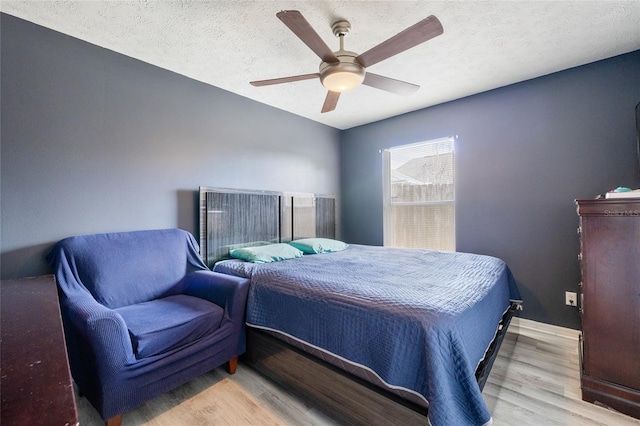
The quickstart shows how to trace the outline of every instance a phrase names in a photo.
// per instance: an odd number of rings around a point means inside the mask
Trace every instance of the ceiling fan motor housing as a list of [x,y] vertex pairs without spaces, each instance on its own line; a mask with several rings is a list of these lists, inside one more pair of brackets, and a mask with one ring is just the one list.
[[320,78],[321,82],[328,90],[336,92],[342,92],[351,90],[357,87],[363,82],[365,75],[365,69],[356,59],[358,53],[342,50],[340,50],[334,53],[340,62],[321,62],[319,70]]

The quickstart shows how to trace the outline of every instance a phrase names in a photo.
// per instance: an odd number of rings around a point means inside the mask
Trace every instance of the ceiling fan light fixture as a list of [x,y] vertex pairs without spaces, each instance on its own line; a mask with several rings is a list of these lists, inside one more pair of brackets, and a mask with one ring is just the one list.
[[320,67],[320,78],[322,85],[330,91],[339,93],[354,89],[359,86],[363,82],[365,75],[365,69],[355,60],[356,54],[352,52],[343,51],[335,52],[339,62],[333,62],[331,63],[323,62]]
[[356,88],[363,82],[365,74],[347,70],[341,70],[337,69],[324,75],[321,79],[323,86],[329,90],[335,92],[345,92]]

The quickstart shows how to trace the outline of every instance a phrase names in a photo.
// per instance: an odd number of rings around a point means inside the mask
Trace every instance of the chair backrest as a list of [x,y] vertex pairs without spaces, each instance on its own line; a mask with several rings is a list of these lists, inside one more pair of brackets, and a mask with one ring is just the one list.
[[67,238],[57,243],[50,254],[49,258],[55,270],[59,285],[67,297],[73,297],[73,292],[78,291],[83,287],[90,292],[98,302],[112,309],[155,299],[164,296],[182,292],[181,284],[185,276],[193,271],[207,269],[199,256],[197,243],[190,233],[177,229],[167,229],[86,235]]

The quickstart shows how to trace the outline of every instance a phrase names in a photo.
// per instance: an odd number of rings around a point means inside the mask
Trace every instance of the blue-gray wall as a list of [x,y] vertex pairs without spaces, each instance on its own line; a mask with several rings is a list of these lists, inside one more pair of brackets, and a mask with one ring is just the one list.
[[505,259],[513,271],[525,302],[522,317],[552,324],[575,328],[579,327],[578,310],[564,305],[564,291],[577,291],[580,278],[577,257],[579,246],[576,229],[579,224],[573,199],[591,198],[618,186],[640,187],[636,139],[634,106],[640,101],[640,50],[631,53],[352,129],[343,132],[341,148],[342,191],[342,226],[344,239],[353,243],[382,245],[382,162],[380,150],[388,147],[458,134],[456,145],[456,250],[493,255]]
[[54,242],[69,235],[139,229],[179,227],[198,235],[197,194],[199,185],[239,188],[323,193],[339,195],[339,131],[130,58],[2,13],[1,26],[1,274],[4,279],[47,273],[44,255]]

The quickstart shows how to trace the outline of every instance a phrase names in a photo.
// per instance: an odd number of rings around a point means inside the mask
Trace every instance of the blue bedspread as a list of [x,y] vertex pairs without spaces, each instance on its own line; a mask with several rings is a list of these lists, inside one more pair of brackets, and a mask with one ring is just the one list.
[[229,261],[219,263],[214,270],[251,279],[247,310],[247,324],[284,333],[372,370],[389,385],[406,389],[422,395],[429,404],[429,419],[434,426],[484,425],[492,420],[475,378],[475,371],[496,333],[499,321],[510,305],[510,300],[520,300],[519,294],[509,269],[501,259],[473,254],[352,245],[347,250],[264,264]]

